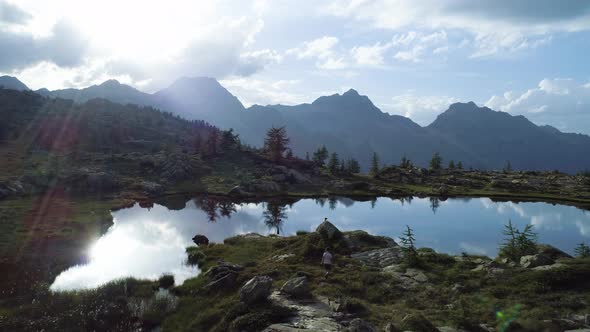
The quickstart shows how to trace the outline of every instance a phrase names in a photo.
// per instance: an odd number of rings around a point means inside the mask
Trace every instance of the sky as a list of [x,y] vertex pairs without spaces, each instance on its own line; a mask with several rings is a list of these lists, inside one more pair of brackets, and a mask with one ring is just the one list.
[[424,0],[420,1],[384,0],[328,0],[324,1],[290,0],[259,1],[117,0],[0,0],[0,74],[15,76],[33,89],[79,88],[115,79],[147,92],[157,91],[182,76],[214,76],[247,106],[254,104],[294,104],[310,102],[322,95],[341,93],[352,88],[367,96],[383,111],[409,117],[421,125],[428,125],[453,102],[470,101],[516,115],[522,114],[537,124],[549,124],[563,131],[590,134],[590,1],[516,0]]

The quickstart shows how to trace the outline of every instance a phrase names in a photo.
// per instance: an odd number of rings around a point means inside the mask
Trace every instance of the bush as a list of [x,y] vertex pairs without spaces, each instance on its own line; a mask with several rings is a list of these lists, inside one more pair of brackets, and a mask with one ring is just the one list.
[[203,264],[206,258],[206,256],[203,252],[199,247],[196,247],[192,246],[194,247],[189,247],[186,249],[187,255],[187,260],[189,264],[194,265],[199,265],[199,266]]
[[296,235],[299,236],[306,235],[310,233],[307,231],[302,230],[298,230],[297,232],[296,230]]
[[158,279],[159,287],[166,289],[173,287],[175,282],[174,277],[172,274],[164,274]]

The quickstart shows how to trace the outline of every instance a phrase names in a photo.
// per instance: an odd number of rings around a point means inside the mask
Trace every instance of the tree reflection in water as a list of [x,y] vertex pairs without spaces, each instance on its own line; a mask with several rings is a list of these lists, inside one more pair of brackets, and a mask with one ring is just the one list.
[[196,207],[204,211],[207,216],[209,222],[215,223],[219,217],[223,217],[230,218],[232,214],[236,212],[237,210],[236,204],[230,200],[226,198],[219,197],[213,196],[201,196],[193,199]]
[[276,235],[280,234],[280,230],[284,222],[287,218],[287,210],[286,205],[276,201],[271,201],[267,203],[266,209],[263,214],[264,221],[268,228],[276,228]]

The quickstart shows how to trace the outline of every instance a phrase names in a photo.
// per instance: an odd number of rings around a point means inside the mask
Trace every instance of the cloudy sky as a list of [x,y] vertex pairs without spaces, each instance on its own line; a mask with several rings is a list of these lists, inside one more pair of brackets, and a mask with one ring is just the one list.
[[212,76],[218,79],[245,104],[292,104],[311,101],[321,95],[343,92],[352,87],[371,98],[383,111],[407,116],[425,126],[454,101],[471,101],[513,114],[522,114],[539,124],[550,124],[564,131],[590,133],[590,1],[516,0],[434,0],[412,1],[329,0],[325,1],[283,0],[266,1],[110,0],[0,0],[0,73],[16,76],[33,89],[42,88],[84,87],[114,78],[148,92],[156,91],[181,76]]

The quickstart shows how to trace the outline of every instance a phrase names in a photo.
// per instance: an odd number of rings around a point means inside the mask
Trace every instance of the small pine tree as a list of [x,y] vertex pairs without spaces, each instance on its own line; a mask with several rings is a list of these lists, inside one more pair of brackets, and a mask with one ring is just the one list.
[[328,169],[331,174],[334,175],[337,173],[339,165],[339,161],[337,153],[335,153],[335,152],[331,154],[328,164]]
[[415,246],[415,239],[413,231],[407,224],[406,229],[400,238],[401,244],[401,249],[404,255],[404,260],[409,267],[414,267],[419,265],[418,253]]
[[288,159],[293,159],[294,157],[292,150],[290,148],[286,150],[286,156],[284,156]]
[[318,165],[323,166],[325,165],[325,162],[329,155],[328,152],[327,148],[324,146],[322,146],[315,151],[312,158],[314,159],[312,160],[318,164]]
[[584,243],[580,243],[575,249],[575,250],[576,257],[582,258],[586,258],[590,257],[590,246],[589,246]]
[[359,162],[355,159],[351,158],[352,159],[348,159],[347,164],[347,172],[352,174],[359,173],[360,173],[360,166]]
[[376,152],[373,153],[373,154],[370,171],[370,175],[373,177],[375,177],[378,175],[379,171],[379,160],[378,156]]
[[430,166],[429,164],[431,170],[437,170],[441,169],[442,165],[442,158],[438,152],[435,152],[430,162]]
[[522,256],[535,254],[537,251],[537,233],[533,229],[533,225],[527,224],[523,230],[521,231],[514,227],[510,219],[509,222],[505,227],[503,233],[506,237],[500,249],[499,256],[507,258],[518,263]]
[[306,152],[305,160],[307,161],[311,161],[310,160],[309,152]]
[[457,164],[457,169],[461,170],[463,169],[463,165],[461,161],[460,160]]
[[456,165],[455,167],[455,164],[453,160],[450,160],[448,165],[448,169],[452,169],[451,170],[455,169]]

